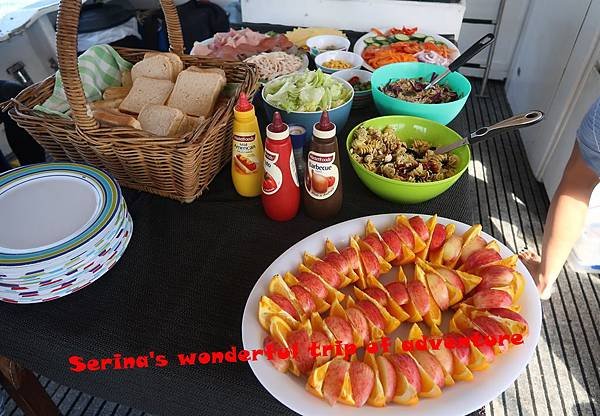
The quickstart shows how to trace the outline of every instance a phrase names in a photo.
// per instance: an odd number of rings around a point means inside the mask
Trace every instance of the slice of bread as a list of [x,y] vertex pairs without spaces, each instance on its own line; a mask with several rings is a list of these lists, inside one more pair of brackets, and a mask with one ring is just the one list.
[[105,109],[101,108],[93,111],[93,116],[103,127],[110,126],[126,126],[141,130],[141,125],[139,121],[134,117],[130,115],[125,114],[113,109]]
[[218,74],[222,76],[223,85],[226,84],[227,80],[226,79],[226,75],[225,71],[219,68],[200,68],[196,66],[191,66],[187,68],[188,70],[203,73],[211,73]]
[[170,80],[163,80],[140,77],[135,80],[129,93],[119,106],[119,110],[125,112],[133,114],[138,114],[147,104],[156,104],[160,105],[165,104],[170,95],[174,85]]
[[121,71],[121,85],[124,87],[132,88],[131,87],[133,84],[131,73],[131,70]]
[[123,98],[112,98],[114,99],[109,99],[99,100],[92,102],[88,103],[91,110],[102,109],[100,108],[107,109],[116,109],[119,107],[123,100]]
[[195,117],[186,115],[177,133],[179,135],[183,135],[188,133],[192,131],[197,127],[200,122],[205,120],[205,118],[203,117]]
[[157,105],[151,104],[144,107],[140,113],[138,119],[141,124],[143,130],[147,131],[156,135],[164,137],[175,137],[179,135],[180,128],[186,116],[180,110],[162,105]]
[[110,87],[105,89],[103,93],[103,99],[106,100],[125,98],[128,94],[131,88],[132,87],[127,87],[121,86],[123,87]]
[[174,81],[176,78],[175,69],[170,59],[162,55],[155,55],[142,60],[135,64],[131,70],[132,81],[135,82],[137,78],[142,77]]
[[150,51],[152,52],[147,52],[144,56],[144,60],[153,56],[160,55],[167,57],[171,62],[175,71],[174,76],[172,79],[173,83],[175,81],[177,76],[180,72],[184,70],[184,65],[182,61],[179,56],[173,53],[169,52],[156,52]]
[[179,109],[188,115],[208,117],[212,114],[215,103],[225,83],[222,74],[213,72],[199,71],[188,68],[179,74],[172,93],[166,105]]

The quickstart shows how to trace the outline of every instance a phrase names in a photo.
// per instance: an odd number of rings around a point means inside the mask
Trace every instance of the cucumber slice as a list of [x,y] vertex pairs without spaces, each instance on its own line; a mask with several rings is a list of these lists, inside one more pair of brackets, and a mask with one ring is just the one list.
[[387,40],[389,43],[393,43],[397,42],[397,39],[393,36],[389,37],[388,36]]
[[411,37],[412,39],[422,41],[427,37],[427,35],[420,33],[414,33]]
[[410,37],[404,34],[396,34],[395,37],[396,40],[399,41],[410,41]]
[[375,39],[373,37],[369,37],[364,40],[364,42],[366,45],[370,45],[374,43],[375,43]]
[[375,40],[379,41],[377,42],[382,42],[387,41],[387,38],[384,36],[378,36],[374,38],[376,39]]
[[430,42],[434,43],[435,41],[435,39],[433,37],[429,36],[427,36],[424,40],[424,42]]

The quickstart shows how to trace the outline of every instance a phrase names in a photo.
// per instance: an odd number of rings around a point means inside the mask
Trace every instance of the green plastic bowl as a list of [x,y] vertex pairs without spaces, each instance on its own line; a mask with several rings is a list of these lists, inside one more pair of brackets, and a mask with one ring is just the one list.
[[451,129],[441,124],[426,119],[409,116],[384,116],[365,121],[352,129],[346,140],[346,148],[353,168],[360,179],[371,191],[383,199],[397,203],[409,204],[420,203],[431,199],[443,193],[455,183],[467,170],[471,155],[469,146],[463,146],[451,152],[460,158],[456,174],[449,178],[439,181],[418,183],[401,181],[384,177],[367,170],[350,156],[350,150],[352,139],[357,128],[361,126],[374,127],[381,129],[389,125],[395,128],[399,139],[405,141],[409,144],[415,139],[425,140],[437,147],[449,144],[461,139],[460,135]]
[[457,72],[450,73],[441,83],[446,84],[462,98],[449,103],[431,104],[414,103],[391,97],[382,92],[379,88],[392,80],[407,78],[412,79],[422,77],[429,80],[433,73],[442,74],[447,68],[433,64],[417,62],[409,62],[386,65],[377,69],[373,74],[371,79],[373,100],[380,114],[385,115],[407,115],[425,118],[446,125],[458,115],[464,106],[471,91],[471,85],[467,78]]

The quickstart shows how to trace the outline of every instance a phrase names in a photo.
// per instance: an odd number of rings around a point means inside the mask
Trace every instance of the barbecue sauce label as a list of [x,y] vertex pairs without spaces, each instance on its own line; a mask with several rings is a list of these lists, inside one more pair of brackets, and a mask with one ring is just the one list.
[[242,174],[250,174],[255,173],[260,165],[260,161],[256,153],[256,134],[252,133],[241,133],[233,135],[233,149],[235,166],[238,172]]
[[308,155],[305,187],[310,196],[316,199],[326,199],[333,195],[338,187],[339,179],[339,172],[337,166],[334,164],[336,153],[321,153],[310,151]]
[[283,177],[282,173],[280,169],[276,164],[279,158],[279,154],[273,152],[268,149],[265,149],[264,160],[264,176],[262,184],[262,189],[263,193],[267,195],[271,195],[275,193],[280,189],[282,185]]

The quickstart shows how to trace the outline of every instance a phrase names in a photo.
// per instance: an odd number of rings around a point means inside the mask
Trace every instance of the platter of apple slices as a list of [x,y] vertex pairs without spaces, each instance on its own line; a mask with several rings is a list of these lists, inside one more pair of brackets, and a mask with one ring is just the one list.
[[[246,303],[242,325],[244,349],[295,347],[297,352],[290,358],[261,359],[248,362],[259,381],[275,398],[294,411],[304,415],[335,414],[347,415],[390,414],[465,415],[483,406],[506,390],[525,369],[535,350],[541,329],[541,307],[533,279],[511,250],[485,233],[480,225],[470,225],[437,216],[402,214],[384,214],[350,220],[324,229],[295,244],[272,263],[257,281]],[[316,356],[308,351],[310,345],[353,345],[357,353],[342,355],[331,354]],[[474,335],[508,339],[517,335],[523,342],[491,345],[457,341]],[[439,347],[423,350],[403,348],[403,342],[424,338],[438,342]],[[446,348],[448,338],[457,339],[456,348]],[[388,349],[382,352],[382,340],[388,341]],[[377,352],[365,347],[379,344]]]

